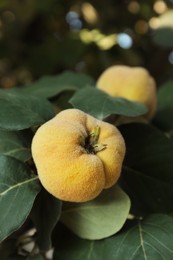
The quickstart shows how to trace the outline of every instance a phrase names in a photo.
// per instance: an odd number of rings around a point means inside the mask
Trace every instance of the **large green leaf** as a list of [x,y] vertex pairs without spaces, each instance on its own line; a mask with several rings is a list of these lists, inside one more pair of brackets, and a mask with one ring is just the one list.
[[173,211],[173,142],[168,138],[161,132],[155,128],[150,125],[146,124],[139,124],[138,123],[125,125],[120,127],[120,130],[125,140],[127,149],[124,164],[123,174],[121,176],[121,182],[125,190],[129,195],[132,201],[132,207],[135,211],[138,209],[146,211],[157,212],[169,212]]
[[53,260],[87,260],[129,260],[161,260],[163,259],[167,260],[171,260],[173,256],[173,218],[166,215],[158,214],[150,215],[143,220],[133,221],[133,225],[127,229],[109,238],[99,241],[89,241],[78,238],[64,229],[59,230],[59,241],[55,242],[55,246],[56,248]]
[[96,88],[92,87],[88,88],[90,87],[77,91],[69,101],[73,106],[74,107],[79,109],[101,120],[107,117],[112,114],[128,116],[133,117],[133,116],[137,116],[145,114],[147,112],[147,108],[143,104],[135,102],[130,101],[126,99],[117,97],[113,97]]
[[87,86],[93,84],[93,79],[90,77],[84,74],[75,73],[71,72],[65,72],[57,76],[47,76],[43,77],[37,81],[30,85],[26,87],[15,89],[12,91],[19,91],[25,94],[30,94],[36,96],[38,96],[44,98],[50,98],[55,96],[63,92],[63,91],[72,90],[76,90]]
[[40,185],[38,183],[38,177],[32,174],[29,168],[25,166],[25,164],[13,158],[5,156],[0,156],[0,213],[1,211],[0,218],[0,241],[1,241],[11,234],[11,233],[19,228],[23,224],[27,217],[31,209],[36,196],[40,189]]
[[41,124],[53,117],[54,115],[53,109],[50,103],[46,100],[34,97],[27,95],[23,95],[19,93],[12,93],[8,92],[10,91],[0,90],[0,128],[11,130],[19,130],[27,128]]
[[156,115],[154,119],[154,123],[159,127],[164,130],[172,130],[173,128],[173,81],[169,81],[159,88],[158,93],[158,107]]
[[38,196],[35,202],[32,213],[32,218],[34,222],[35,226],[37,230],[37,243],[41,251],[46,251],[50,249],[51,245],[51,240],[52,232],[60,217],[61,211],[61,201],[55,198],[44,190],[42,190]]
[[91,201],[83,203],[65,203],[62,213],[61,221],[70,229],[76,234],[80,237],[90,239],[101,239],[109,236],[116,233],[121,229],[125,222],[127,218],[130,208],[130,201],[128,197],[118,185],[106,190],[99,196],[95,199]]
[[26,161],[31,158],[31,154],[30,149],[28,142],[28,140],[26,140],[25,135],[27,135],[27,133],[22,131],[13,131],[1,130],[0,128],[0,155],[7,155],[15,158],[22,161]]

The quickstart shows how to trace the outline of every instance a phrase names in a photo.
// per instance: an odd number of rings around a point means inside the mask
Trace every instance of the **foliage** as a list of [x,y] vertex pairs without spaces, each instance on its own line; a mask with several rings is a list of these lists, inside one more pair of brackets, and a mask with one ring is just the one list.
[[56,231],[57,232],[57,237],[54,242],[57,246],[57,250],[55,251],[54,260],[60,259],[64,260],[73,259],[71,260],[80,259],[87,259],[91,260],[104,259],[112,260],[117,259],[126,259],[124,260],[133,259],[135,260],[140,259],[171,259],[173,251],[172,239],[173,235],[173,226],[172,228],[173,221],[172,217],[166,215],[156,214],[152,214],[142,220],[138,220],[132,221],[132,223],[121,232],[107,239],[101,240],[94,240],[92,241],[82,240],[76,237],[72,234],[63,226],[59,226]]
[[[172,66],[173,62],[172,9],[172,1],[127,1],[114,1],[108,0],[87,2],[83,1],[61,1],[47,0],[42,2],[32,0],[20,1],[0,0],[0,7],[0,88],[0,234],[0,256],[2,260],[36,259],[89,260],[106,259],[111,260],[146,259],[153,260],[164,259],[169,260],[173,259],[173,247],[172,243],[173,233],[172,205],[173,193],[173,89]],[[69,203],[56,199],[46,192],[39,181],[31,153],[31,142],[37,128],[50,119],[58,112],[69,107],[77,108],[99,119],[117,125],[125,140],[127,150],[120,179],[118,183],[110,189],[104,191],[94,200],[84,203]],[[124,64],[132,66],[142,66],[148,69],[157,82],[157,111],[151,123],[144,120],[142,116],[146,113],[147,109],[144,105],[118,97],[114,98],[96,88],[95,81],[102,70],[113,64]],[[133,44],[128,48],[123,48],[119,41],[119,37],[122,32],[131,37]],[[155,6],[156,2],[163,2],[166,9],[161,13]],[[157,18],[159,23],[154,26],[152,18]],[[86,15],[92,12],[93,16]]]

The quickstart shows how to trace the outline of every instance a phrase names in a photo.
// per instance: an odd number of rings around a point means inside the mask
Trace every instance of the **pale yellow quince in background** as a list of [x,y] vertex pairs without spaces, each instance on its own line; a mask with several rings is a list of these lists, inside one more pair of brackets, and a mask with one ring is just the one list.
[[129,100],[139,102],[145,104],[148,109],[148,113],[144,117],[149,120],[154,116],[156,109],[157,98],[156,97],[156,84],[154,79],[145,68],[139,67],[131,67],[123,65],[116,65],[110,67],[103,72],[98,79],[96,84],[98,88],[115,97],[120,97],[125,98]]

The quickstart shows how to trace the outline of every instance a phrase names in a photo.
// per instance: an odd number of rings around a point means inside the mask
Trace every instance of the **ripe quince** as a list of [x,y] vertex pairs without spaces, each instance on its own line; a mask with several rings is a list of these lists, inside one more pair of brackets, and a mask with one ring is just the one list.
[[110,187],[116,183],[120,175],[125,152],[125,142],[119,130],[114,126],[108,123],[99,120],[77,109],[68,109],[61,112],[52,119],[41,126],[37,131],[32,142],[32,155],[37,168],[40,181],[47,191],[57,198],[65,201],[78,202],[84,202],[93,199],[100,194],[102,190]]
[[131,67],[123,65],[116,65],[108,68],[102,73],[98,79],[96,84],[98,88],[106,92],[112,96],[117,97],[122,97],[127,99],[133,101],[139,102],[145,104],[148,108],[148,112],[145,116],[146,119],[150,120],[153,116],[155,114],[157,101],[156,96],[156,84],[154,79],[145,68],[139,67]]

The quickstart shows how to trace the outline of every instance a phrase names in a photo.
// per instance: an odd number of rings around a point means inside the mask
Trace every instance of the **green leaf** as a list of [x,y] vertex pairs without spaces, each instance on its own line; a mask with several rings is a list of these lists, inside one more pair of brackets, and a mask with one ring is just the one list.
[[81,260],[85,259],[90,260],[127,260],[131,259],[136,260],[160,260],[164,259],[167,260],[171,260],[173,255],[173,218],[166,215],[158,214],[150,215],[143,220],[133,221],[133,226],[109,238],[99,241],[89,241],[80,239],[69,233],[65,230],[61,228],[60,238],[61,238],[60,242],[55,245],[56,249],[53,260]]
[[55,96],[65,91],[70,90],[76,90],[87,86],[93,84],[93,79],[90,77],[84,74],[75,73],[71,72],[65,72],[57,76],[47,76],[43,77],[29,86],[12,90],[15,91],[19,91],[25,94],[28,94],[41,97],[44,98],[50,98]]
[[10,93],[9,91],[1,90],[0,91],[0,127],[4,129],[11,130],[20,130],[24,129],[41,124],[53,117],[54,115],[53,109],[51,104],[46,100],[34,97],[27,95],[23,95],[19,93]]
[[147,112],[147,108],[143,104],[135,102],[133,102],[123,98],[113,97],[96,88],[89,87],[83,89],[76,92],[70,100],[69,102],[73,105],[73,107],[81,110],[101,120],[107,117],[112,114],[128,116],[133,117],[133,116],[137,116],[145,114]]
[[159,88],[158,93],[158,107],[156,115],[154,119],[154,124],[155,124],[160,128],[164,130],[172,130],[173,128],[173,88],[173,82],[171,81],[169,81]]
[[120,127],[120,130],[126,142],[126,156],[124,162],[123,173],[120,180],[121,184],[132,200],[132,207],[135,212],[137,210],[147,212],[162,212],[167,213],[173,211],[173,142],[157,129],[147,124],[139,124],[138,123],[125,125]]
[[30,159],[31,157],[30,146],[29,148],[28,139],[27,141],[25,135],[27,135],[27,133],[22,131],[14,131],[0,130],[0,155],[7,155],[15,158],[22,161],[26,161]]
[[130,208],[130,201],[128,197],[118,185],[104,191],[95,199],[91,201],[83,203],[65,203],[64,208],[62,212],[61,221],[70,229],[81,238],[92,239],[101,239],[109,236],[116,233],[121,229],[125,222],[127,218]]
[[52,232],[60,217],[61,211],[61,201],[55,198],[44,190],[42,190],[38,196],[35,202],[32,213],[32,218],[34,222],[35,226],[37,230],[37,243],[41,251],[46,251],[50,249],[51,245],[51,238]]
[[25,164],[13,158],[5,156],[0,156],[0,213],[1,211],[0,218],[0,241],[4,240],[8,236],[22,225],[26,219],[31,209],[36,196],[40,189],[40,185],[38,183],[38,177],[32,174],[29,168],[27,168]]

